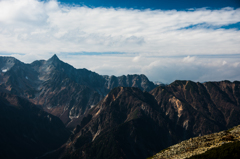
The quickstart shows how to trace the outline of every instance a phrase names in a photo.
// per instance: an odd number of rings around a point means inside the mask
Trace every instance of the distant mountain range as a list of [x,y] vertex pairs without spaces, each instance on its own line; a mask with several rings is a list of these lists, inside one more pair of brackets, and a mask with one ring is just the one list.
[[36,105],[41,105],[44,110],[58,117],[70,128],[74,128],[85,112],[98,103],[109,91],[118,86],[131,87],[137,87],[144,91],[149,91],[156,87],[154,83],[149,81],[145,75],[124,75],[119,77],[113,76],[103,76],[85,69],[76,69],[70,65],[62,61],[55,55],[46,61],[44,60],[35,61],[30,64],[23,63],[12,57],[0,57],[0,67],[1,71],[0,82],[0,87],[6,89],[12,94],[24,97],[28,99]]
[[[235,81],[207,82],[203,83],[177,80],[170,84],[166,85],[162,84],[158,86],[148,80],[146,76],[142,75],[130,75],[117,77],[113,76],[103,76],[85,69],[76,69],[70,65],[61,61],[56,55],[46,61],[45,60],[35,61],[30,64],[25,64],[12,57],[0,57],[0,69],[2,70],[0,74],[0,98],[2,113],[0,122],[3,126],[0,137],[0,141],[3,141],[1,147],[5,144],[10,146],[2,150],[5,158],[14,158],[18,155],[24,158],[38,157],[43,158],[79,158],[88,159],[137,158],[142,159],[153,155],[161,150],[179,142],[196,136],[200,136],[224,130],[240,124],[240,81]],[[60,137],[59,141],[44,150],[43,147],[56,141]],[[30,146],[34,151],[27,152]],[[70,136],[68,129],[73,130]],[[34,149],[40,147],[37,153]],[[16,154],[15,156],[8,155],[9,153]],[[37,132],[42,132],[39,137]],[[16,146],[13,145],[15,140]],[[58,116],[62,122],[57,118]]]

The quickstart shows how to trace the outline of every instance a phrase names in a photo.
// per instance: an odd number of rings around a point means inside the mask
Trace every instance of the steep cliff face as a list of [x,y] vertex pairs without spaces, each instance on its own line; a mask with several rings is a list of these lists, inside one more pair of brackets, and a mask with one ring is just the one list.
[[2,93],[1,91],[0,96],[0,125],[1,129],[0,134],[0,150],[1,148],[0,158],[10,159],[17,158],[34,158],[42,155],[47,152],[51,151],[59,147],[66,142],[70,134],[70,133],[65,127],[61,120],[54,116],[42,110],[40,107],[33,104],[27,100],[17,96],[7,93],[8,92]]
[[146,76],[142,75],[130,75],[118,77],[112,76],[102,76],[94,72],[92,72],[86,69],[76,69],[70,65],[61,61],[55,54],[53,57],[46,61],[45,60],[35,61],[30,64],[25,64],[11,57],[0,57],[1,64],[0,69],[2,70],[0,76],[0,87],[8,90],[13,94],[28,98],[32,102],[35,104],[40,105],[48,112],[59,117],[69,128],[74,128],[81,119],[85,112],[95,105],[113,88],[119,86],[139,87],[140,89],[149,91],[156,87],[153,83],[148,80]]
[[240,82],[236,81],[232,83],[228,81],[222,81],[220,82],[210,82],[204,83],[204,85],[206,88],[209,94],[211,99],[213,102],[222,113],[224,115],[224,119],[226,122],[227,129],[234,126],[237,125],[240,118],[240,116],[238,115],[240,111]]
[[217,82],[195,83],[191,81],[176,81],[167,86],[160,86],[156,88],[150,92],[156,99],[160,108],[170,120],[177,125],[183,127],[193,133],[194,136],[207,134],[220,131],[231,127],[239,124],[240,118],[237,114],[240,114],[239,95],[239,82],[234,82],[232,83],[228,81]]
[[119,87],[114,89],[97,105],[89,111],[88,115],[83,119],[81,124],[75,128],[74,132],[66,146],[65,153],[63,158],[96,158],[100,159],[113,158],[146,158],[157,151],[166,147],[180,140],[182,134],[173,132],[175,129],[170,122],[164,118],[164,114],[158,111],[158,106],[156,101],[153,96],[146,92],[142,92],[139,88]]
[[142,74],[140,75],[136,75],[136,74],[134,75],[129,75],[125,76],[125,75],[117,77],[115,76],[103,76],[106,80],[105,85],[108,90],[112,90],[113,88],[121,86],[124,87],[135,87],[139,88],[144,91],[150,91],[157,86],[152,82],[150,82],[146,76]]

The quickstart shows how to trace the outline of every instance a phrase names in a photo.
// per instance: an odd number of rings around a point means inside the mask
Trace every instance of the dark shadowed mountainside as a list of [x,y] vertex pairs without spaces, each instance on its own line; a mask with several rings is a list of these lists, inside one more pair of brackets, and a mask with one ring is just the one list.
[[17,96],[2,92],[0,95],[0,129],[1,127],[0,136],[0,158],[8,159],[21,158],[27,158],[31,159],[53,150],[59,147],[66,142],[70,134],[63,124],[60,119],[44,111],[39,107],[33,104],[27,100]]

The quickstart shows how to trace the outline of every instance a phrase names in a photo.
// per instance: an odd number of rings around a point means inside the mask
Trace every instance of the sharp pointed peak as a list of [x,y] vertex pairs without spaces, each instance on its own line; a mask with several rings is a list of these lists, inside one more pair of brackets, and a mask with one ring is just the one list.
[[55,54],[49,59],[47,60],[49,61],[60,61],[60,60],[56,54]]
[[49,59],[58,59],[59,60],[58,56],[55,54]]
[[47,60],[47,63],[51,64],[49,63],[56,65],[60,64],[62,61],[58,58],[56,54],[54,54],[51,58]]

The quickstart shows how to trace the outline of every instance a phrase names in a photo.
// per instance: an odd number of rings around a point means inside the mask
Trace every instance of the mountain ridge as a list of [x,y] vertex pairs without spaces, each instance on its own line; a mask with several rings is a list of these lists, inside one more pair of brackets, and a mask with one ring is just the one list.
[[[152,147],[146,147],[138,151],[141,155],[133,153],[137,151],[130,148],[141,145],[155,145],[159,150],[167,147],[167,146],[193,137],[205,135],[225,130],[240,123],[238,114],[240,113],[238,104],[239,94],[239,82],[231,82],[227,81],[215,82],[197,83],[190,81],[180,81],[178,80],[168,85],[157,87],[148,93],[142,91],[137,88],[118,87],[114,89],[101,101],[86,114],[81,124],[74,129],[74,133],[69,140],[62,158],[77,158],[77,155],[83,158],[113,158],[104,151],[111,153],[111,151],[117,152],[115,158],[146,158],[150,156],[150,152],[154,154],[157,150]],[[135,127],[135,131],[143,133],[136,138],[140,138],[143,143],[136,143],[132,142],[136,136],[129,135],[133,131],[130,127]],[[100,150],[101,143],[117,145],[115,149],[107,148]],[[129,152],[125,149],[126,145],[132,145],[127,148],[132,150]],[[116,112],[123,112],[123,114],[117,114],[110,116]],[[147,137],[147,135],[153,137],[153,139]],[[165,133],[164,128],[169,131]],[[139,121],[146,121],[144,124]],[[129,133],[123,135],[125,131]],[[112,136],[110,139],[106,136]],[[142,127],[136,126],[141,124]],[[154,122],[154,126],[150,127]],[[162,132],[162,136],[158,133]],[[158,135],[155,132],[157,129]],[[147,139],[147,141],[142,139],[143,138]]]
[[115,77],[117,76],[103,76],[86,69],[77,69],[70,65],[60,60],[55,53],[49,60],[40,60],[27,64],[21,62],[12,57],[0,57],[0,61],[4,61],[3,62],[0,68],[2,70],[0,78],[0,86],[6,89],[12,93],[26,98],[37,105],[42,105],[45,111],[57,116],[70,128],[74,128],[76,126],[76,122],[80,121],[84,113],[93,106],[97,104],[110,90],[116,87],[121,86],[139,87],[140,89],[149,91],[156,87],[145,75],[131,75]]
[[[239,82],[227,82],[229,81],[215,82],[197,83],[190,81],[180,81],[178,80],[169,85],[165,86],[160,86],[156,88],[150,92],[155,98],[158,102],[159,106],[164,113],[173,121],[177,124],[181,125],[189,129],[193,130],[195,135],[202,134],[206,134],[208,130],[211,132],[214,132],[226,129],[236,125],[238,125],[238,116],[236,115],[239,110],[239,103],[237,102],[233,103],[233,96],[235,96],[237,101],[239,101],[239,89],[240,87]],[[199,129],[205,121],[207,127],[203,130]],[[214,131],[211,129],[215,129]],[[216,126],[209,126],[214,125]]]

